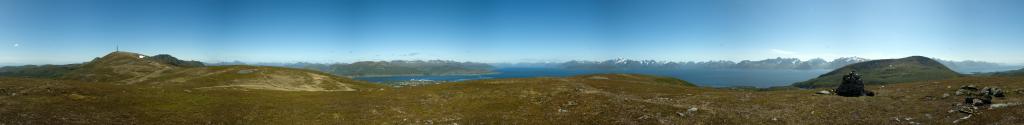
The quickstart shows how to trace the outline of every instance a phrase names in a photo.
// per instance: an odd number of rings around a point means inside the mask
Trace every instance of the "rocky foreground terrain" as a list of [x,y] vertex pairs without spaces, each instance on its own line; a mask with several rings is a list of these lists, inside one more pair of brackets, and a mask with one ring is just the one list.
[[[867,87],[879,94],[873,97],[845,97],[814,93],[823,89],[757,91],[696,87],[678,79],[632,74],[600,74],[568,77],[481,80],[411,87],[373,89],[354,91],[282,91],[246,88],[201,88],[165,87],[142,84],[127,85],[59,80],[24,78],[0,78],[0,123],[9,124],[500,124],[729,124],[955,124],[1022,124],[1024,119],[1024,77],[965,77],[952,79],[895,84]],[[966,84],[984,87],[1000,87],[1006,96],[993,98],[991,104],[979,106],[970,114],[958,111],[954,105],[963,103],[964,99],[957,91]]]

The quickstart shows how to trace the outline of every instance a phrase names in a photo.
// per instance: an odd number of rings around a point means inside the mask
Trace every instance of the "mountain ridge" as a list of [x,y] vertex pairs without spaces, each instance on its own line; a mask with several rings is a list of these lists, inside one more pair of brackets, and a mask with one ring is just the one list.
[[859,62],[868,61],[868,59],[857,57],[848,57],[838,58],[831,61],[827,61],[820,58],[816,58],[805,61],[795,58],[787,58],[777,57],[773,59],[755,60],[744,60],[737,62],[721,60],[722,61],[705,61],[695,62],[696,61],[681,62],[648,60],[614,59],[602,61],[586,61],[574,60],[561,63],[554,66],[558,68],[575,69],[796,69],[800,70],[819,69],[834,69],[846,65]]
[[162,54],[151,56],[130,52],[116,51],[83,64],[59,76],[60,79],[90,82],[132,85],[146,85],[156,87],[171,87],[193,89],[249,89],[291,91],[356,91],[378,89],[384,86],[332,75],[316,71],[299,69],[259,66],[206,66],[202,63],[197,61],[184,61],[167,54]]

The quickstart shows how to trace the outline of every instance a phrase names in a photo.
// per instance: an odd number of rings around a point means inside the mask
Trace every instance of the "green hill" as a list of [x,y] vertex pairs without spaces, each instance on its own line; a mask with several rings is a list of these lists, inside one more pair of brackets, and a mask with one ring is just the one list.
[[178,68],[184,68],[164,63],[161,61],[145,59],[147,56],[140,54],[128,52],[118,51],[107,54],[104,56],[83,64],[77,69],[66,74],[61,78],[74,80],[94,82],[120,82],[124,80],[147,75],[153,73],[161,72]]
[[793,86],[804,88],[827,87],[837,86],[841,81],[841,77],[847,73],[854,70],[861,74],[865,84],[871,85],[874,84],[884,84],[899,83],[926,80],[933,80],[946,79],[960,77],[961,75],[955,72],[938,62],[929,58],[920,56],[912,56],[907,58],[875,60],[857,63],[848,65],[819,76],[819,77],[802,82],[794,83]]
[[205,66],[199,61],[183,61],[169,55],[163,54],[155,56],[148,56],[136,53],[117,51],[80,65],[69,65],[62,67],[52,66],[40,68],[30,67],[21,67],[15,72],[11,72],[9,76],[46,76],[37,78],[58,78],[67,80],[127,85],[139,84],[154,87],[165,87],[189,89],[201,88],[206,89],[251,89],[293,91],[354,91],[380,89],[384,86],[309,70],[259,66]]
[[66,65],[36,65],[14,66],[10,66],[0,67],[0,77],[17,77],[40,78],[58,78],[80,67],[80,64],[68,64]]

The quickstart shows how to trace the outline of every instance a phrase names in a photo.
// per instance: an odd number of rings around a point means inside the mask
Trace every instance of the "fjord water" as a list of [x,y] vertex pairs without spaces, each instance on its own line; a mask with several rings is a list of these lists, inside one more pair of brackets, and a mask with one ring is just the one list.
[[458,81],[482,79],[505,78],[553,77],[563,77],[586,74],[609,73],[631,73],[655,75],[679,78],[693,83],[700,86],[719,87],[746,86],[760,87],[785,86],[793,83],[810,79],[816,77],[829,71],[830,70],[802,70],[780,69],[676,69],[670,70],[648,69],[608,70],[595,70],[547,68],[503,68],[495,70],[498,74],[476,75],[450,76],[404,76],[382,77],[357,77],[356,79],[374,82],[379,82],[383,83],[416,80],[443,81]]

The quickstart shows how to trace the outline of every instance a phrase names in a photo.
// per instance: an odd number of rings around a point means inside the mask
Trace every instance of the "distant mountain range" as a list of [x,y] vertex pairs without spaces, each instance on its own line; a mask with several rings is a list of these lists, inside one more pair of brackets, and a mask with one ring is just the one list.
[[[795,58],[784,58],[778,57],[773,59],[755,60],[745,60],[737,62],[731,61],[707,61],[693,62],[695,61],[682,62],[647,60],[615,59],[600,61],[582,61],[576,60],[564,62],[517,63],[495,63],[491,65],[499,67],[537,67],[554,68],[577,69],[793,69],[800,70],[823,69],[829,70],[839,68],[847,65],[872,60],[858,57],[847,57],[839,58],[828,61],[820,58],[816,58],[808,60],[802,60]],[[1012,70],[1022,68],[1021,66],[981,61],[965,60],[967,61],[958,61],[935,59],[934,60],[944,65],[957,72],[965,74],[987,72],[994,72]]]
[[393,61],[363,61],[351,63],[336,63],[332,64],[314,63],[301,62],[297,63],[255,63],[249,64],[238,61],[222,63],[214,63],[209,65],[253,65],[274,66],[315,70],[342,76],[359,77],[392,76],[427,76],[450,75],[474,75],[496,73],[492,71],[495,67],[485,63],[465,62],[461,62],[445,60],[415,60],[411,61],[403,60],[395,60]]
[[846,65],[859,62],[868,61],[867,59],[856,57],[848,57],[835,59],[831,61],[827,61],[823,59],[817,58],[805,61],[795,58],[783,58],[778,58],[761,60],[757,61],[745,60],[739,62],[729,61],[705,61],[697,62],[693,61],[685,62],[660,61],[652,60],[641,60],[619,59],[614,59],[602,61],[582,61],[576,60],[558,63],[535,63],[495,64],[501,67],[544,67],[574,69],[832,69]]
[[957,72],[965,74],[973,74],[991,72],[997,72],[1017,69],[1024,68],[1024,66],[1016,65],[1012,65],[997,63],[981,61],[968,60],[962,61],[953,61],[949,60],[935,59],[935,60]]

